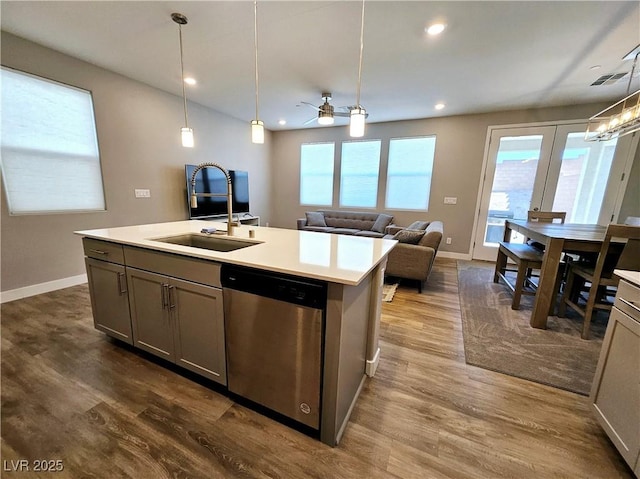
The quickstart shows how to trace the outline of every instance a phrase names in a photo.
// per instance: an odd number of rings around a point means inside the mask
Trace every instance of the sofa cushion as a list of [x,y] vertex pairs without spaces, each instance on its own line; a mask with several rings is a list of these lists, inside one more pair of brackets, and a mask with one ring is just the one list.
[[324,214],[320,212],[305,212],[307,222],[306,226],[319,227],[327,227],[325,220]]
[[361,230],[350,228],[330,228],[327,232],[338,234],[344,234],[353,235],[359,232]]
[[401,243],[418,244],[424,235],[425,231],[404,229],[395,234],[393,238],[397,240]]
[[427,221],[415,221],[406,228],[406,229],[413,230],[425,230],[429,224],[429,222]]
[[329,210],[318,210],[324,214],[326,225],[338,228],[347,228],[361,230],[370,230],[378,217],[378,213],[356,212]]
[[306,231],[324,232],[328,233],[329,231],[330,233],[333,228],[328,226],[323,226],[325,227],[319,226],[305,226],[304,229]]
[[379,233],[375,231],[367,231],[363,230],[356,233],[355,232],[355,236],[360,236],[378,238],[383,238],[385,235],[383,233]]
[[381,213],[376,220],[372,226],[370,230],[380,233],[384,233],[386,227],[393,221],[393,216]]

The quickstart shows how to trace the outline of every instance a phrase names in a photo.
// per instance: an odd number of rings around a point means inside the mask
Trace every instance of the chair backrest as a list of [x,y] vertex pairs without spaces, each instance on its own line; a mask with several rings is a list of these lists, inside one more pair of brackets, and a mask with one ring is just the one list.
[[560,223],[564,223],[566,218],[566,212],[551,212],[539,211],[529,210],[528,215],[527,222],[536,222],[553,223],[556,219]]
[[640,217],[632,216],[628,216],[625,220],[624,224],[629,225],[636,226],[640,226]]
[[[604,240],[602,244],[594,270],[594,281],[599,282],[600,277],[609,277],[615,268],[640,271],[640,226],[635,226],[619,224],[610,224],[607,228]],[[621,244],[618,240],[626,240],[626,243]]]

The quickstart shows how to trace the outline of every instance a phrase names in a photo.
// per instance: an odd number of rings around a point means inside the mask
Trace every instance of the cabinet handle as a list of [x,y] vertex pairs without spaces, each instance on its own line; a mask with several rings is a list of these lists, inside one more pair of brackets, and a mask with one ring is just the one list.
[[168,289],[168,293],[169,309],[173,309],[176,307],[175,298],[175,294],[173,293],[175,290],[175,286],[169,286]]
[[94,249],[90,249],[89,251],[96,254],[104,255],[108,255],[109,253],[105,251]]
[[161,293],[162,309],[168,308],[167,301],[167,290],[166,292],[168,285],[166,284],[161,284]]
[[123,281],[125,274],[126,273],[120,272],[117,275],[118,290],[121,295],[127,293],[126,285],[126,281],[127,280]]
[[633,301],[629,301],[623,298],[619,298],[621,302],[622,302],[630,307],[637,312],[640,313],[640,309]]

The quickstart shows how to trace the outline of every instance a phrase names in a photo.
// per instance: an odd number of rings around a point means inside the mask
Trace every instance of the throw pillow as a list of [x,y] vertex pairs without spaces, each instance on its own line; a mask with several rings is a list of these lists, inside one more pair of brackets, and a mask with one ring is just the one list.
[[393,238],[399,241],[400,243],[417,244],[424,235],[426,231],[416,230],[403,229],[394,235]]
[[424,221],[415,221],[405,229],[414,230],[425,230],[430,222]]
[[385,214],[379,214],[377,219],[371,228],[371,230],[380,233],[384,233],[386,227],[393,221],[393,216]]
[[327,225],[325,221],[324,214],[320,212],[306,212],[305,214],[306,216],[307,226],[315,226],[326,227]]

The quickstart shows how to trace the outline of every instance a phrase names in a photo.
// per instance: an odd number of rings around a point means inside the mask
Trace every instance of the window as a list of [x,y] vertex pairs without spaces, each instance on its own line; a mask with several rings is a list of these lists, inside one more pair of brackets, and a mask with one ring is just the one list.
[[342,149],[340,195],[340,207],[376,207],[377,198],[381,140],[365,141],[343,142]]
[[91,92],[2,67],[0,77],[2,84],[1,101],[2,109],[1,132],[2,172],[9,210],[12,215],[105,210],[105,204]]
[[423,137],[390,139],[389,150],[385,208],[390,209],[423,210],[428,209],[436,139],[435,136]]
[[314,143],[312,144],[301,144],[301,150],[300,173],[300,205],[312,205],[331,206],[333,199],[334,148],[334,143]]

